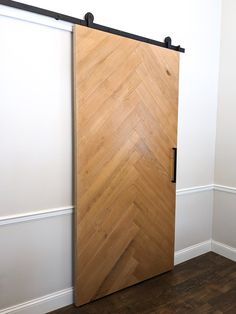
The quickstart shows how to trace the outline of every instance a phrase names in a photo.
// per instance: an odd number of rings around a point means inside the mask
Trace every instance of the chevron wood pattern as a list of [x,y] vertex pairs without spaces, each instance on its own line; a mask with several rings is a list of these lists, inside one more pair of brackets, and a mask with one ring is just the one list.
[[75,227],[75,304],[81,305],[169,270],[173,268],[174,242],[175,184],[171,183],[173,168],[172,147],[176,146],[178,91],[179,52],[177,52],[81,26],[76,26],[74,30],[74,59],[75,107],[74,111],[75,159],[75,204],[76,208]]

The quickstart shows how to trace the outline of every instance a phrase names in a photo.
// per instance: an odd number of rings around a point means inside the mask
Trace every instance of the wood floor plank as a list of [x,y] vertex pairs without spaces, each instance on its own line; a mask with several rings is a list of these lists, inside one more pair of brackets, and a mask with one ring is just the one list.
[[173,314],[177,313],[184,314],[236,314],[236,282],[235,278],[236,268],[236,263],[212,252],[210,252],[176,266],[174,270],[113,294],[76,309],[73,305],[51,312],[51,314],[155,314],[164,313]]

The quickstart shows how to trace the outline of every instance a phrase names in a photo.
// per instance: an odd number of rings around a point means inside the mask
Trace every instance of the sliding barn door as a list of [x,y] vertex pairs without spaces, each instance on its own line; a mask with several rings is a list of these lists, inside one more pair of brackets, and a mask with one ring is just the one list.
[[81,26],[76,26],[74,32],[75,115],[74,125],[75,145],[75,205],[76,209],[75,222],[75,304],[81,305],[169,270],[173,269],[174,245],[175,197],[175,185],[172,181],[173,173],[173,147],[176,147],[178,88],[178,76],[179,52]]

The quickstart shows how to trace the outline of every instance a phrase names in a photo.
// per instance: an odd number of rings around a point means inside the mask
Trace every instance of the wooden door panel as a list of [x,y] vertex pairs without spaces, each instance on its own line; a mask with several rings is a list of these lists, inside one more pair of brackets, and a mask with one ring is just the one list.
[[75,304],[81,305],[171,269],[173,265],[174,243],[175,185],[171,182],[173,170],[172,147],[176,146],[178,100],[178,75],[179,53],[174,51],[81,26],[76,26],[74,31],[75,117],[74,123],[75,141],[75,257]]

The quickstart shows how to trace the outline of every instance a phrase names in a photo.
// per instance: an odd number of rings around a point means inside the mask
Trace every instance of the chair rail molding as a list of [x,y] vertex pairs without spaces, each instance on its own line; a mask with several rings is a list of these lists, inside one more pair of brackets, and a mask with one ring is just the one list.
[[214,189],[214,184],[208,184],[210,185],[195,186],[187,188],[177,189],[176,194],[177,196],[182,195],[194,193],[206,191],[210,191]]
[[[70,215],[73,213],[74,207],[73,205],[63,207],[46,209],[38,210],[37,211],[23,212],[20,214],[14,214],[6,216],[5,215],[1,216],[0,217],[0,226],[28,221],[33,220],[37,220],[52,217],[64,215]],[[211,185],[197,186],[188,188],[180,189],[176,191],[176,195],[177,197],[181,195],[196,193],[213,190],[214,186],[215,185],[209,184]],[[236,187],[235,190],[236,192]]]
[[225,192],[230,193],[236,194],[236,187],[226,186],[224,185],[214,184],[214,190],[217,191]]
[[[14,223],[18,223],[26,221],[42,219],[57,216],[66,215],[70,215],[73,213],[74,207],[75,206],[71,205],[70,206],[55,208],[46,209],[28,212],[27,212],[20,214],[15,214],[7,216],[0,216],[0,226]],[[176,197],[188,194],[197,193],[208,191],[217,191],[229,193],[236,194],[236,187],[233,187],[216,184],[208,184],[210,185],[195,186],[187,188],[179,189],[176,192]]]
[[68,207],[63,207],[47,209],[40,210],[28,212],[20,214],[11,215],[7,216],[0,216],[0,226],[18,223],[34,220],[44,219],[47,218],[64,215],[71,215],[73,212],[73,206],[66,206]]

